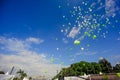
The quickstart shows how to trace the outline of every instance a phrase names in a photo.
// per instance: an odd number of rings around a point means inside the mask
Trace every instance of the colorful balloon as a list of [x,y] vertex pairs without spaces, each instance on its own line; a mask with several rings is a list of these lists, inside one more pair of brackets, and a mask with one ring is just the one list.
[[79,45],[80,43],[80,41],[79,40],[75,40],[74,43],[75,45]]

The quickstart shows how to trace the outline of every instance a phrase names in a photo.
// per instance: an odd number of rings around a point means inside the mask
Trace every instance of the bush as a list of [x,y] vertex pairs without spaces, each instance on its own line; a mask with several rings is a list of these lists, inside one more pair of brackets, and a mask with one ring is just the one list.
[[2,71],[0,71],[0,74],[6,74]]
[[104,75],[103,80],[108,80],[108,76],[106,75]]
[[120,73],[117,73],[117,75],[120,79]]

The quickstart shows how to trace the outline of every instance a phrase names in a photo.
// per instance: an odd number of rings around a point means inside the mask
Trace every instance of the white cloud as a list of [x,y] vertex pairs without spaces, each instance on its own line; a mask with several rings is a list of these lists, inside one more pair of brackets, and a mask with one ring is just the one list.
[[111,64],[114,65],[119,62],[120,62],[120,55],[119,54],[115,54],[113,55],[109,55],[108,58],[110,62],[111,60]]
[[44,41],[38,38],[30,37],[25,40],[28,42],[34,43],[38,44],[43,42]]
[[81,51],[77,53],[76,52],[76,56],[81,55],[93,55],[97,54],[97,52],[93,52],[85,51]]
[[17,38],[10,38],[0,37],[0,44],[5,45],[3,46],[7,49],[6,50],[14,51],[18,51],[26,49],[30,47],[30,46],[25,43],[24,41],[16,39]]
[[109,16],[110,16],[114,13],[119,10],[119,6],[117,5],[117,1],[113,0],[105,0],[105,9],[108,17]]
[[76,28],[77,27],[73,27],[68,36],[69,37],[73,38],[79,33],[80,29],[80,27]]
[[10,67],[15,66],[15,68],[19,68],[23,69],[30,75],[39,75],[44,76],[42,75],[52,77],[55,75],[56,75],[56,71],[58,70],[58,71],[60,70],[62,66],[59,64],[52,64],[45,54],[41,53],[38,53],[32,50],[29,49],[32,47],[30,43],[26,41],[38,42],[36,38],[28,38],[24,40],[21,40],[16,38],[12,38],[0,37],[0,46],[2,46],[6,48],[4,49],[8,52],[13,53],[11,54],[0,53],[0,60],[1,66],[5,67],[9,67],[12,68]]

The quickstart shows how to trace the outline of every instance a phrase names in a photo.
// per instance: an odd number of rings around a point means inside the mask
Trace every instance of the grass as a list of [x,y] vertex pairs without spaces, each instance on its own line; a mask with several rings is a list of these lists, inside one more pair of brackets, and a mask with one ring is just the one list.
[[120,78],[120,72],[116,74],[118,75],[117,76]]

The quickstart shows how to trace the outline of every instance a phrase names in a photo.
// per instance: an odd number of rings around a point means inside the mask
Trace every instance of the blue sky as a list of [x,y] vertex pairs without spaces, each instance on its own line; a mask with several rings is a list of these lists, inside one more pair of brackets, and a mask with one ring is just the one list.
[[[0,2],[1,3],[0,10],[0,52],[1,62],[5,66],[10,66],[14,65],[24,67],[26,67],[25,63],[29,64],[29,65],[33,63],[27,63],[27,61],[32,60],[37,58],[35,66],[33,66],[33,68],[35,67],[39,68],[38,64],[43,66],[40,67],[48,66],[52,67],[54,66],[57,70],[59,65],[59,67],[60,67],[72,64],[72,63],[81,61],[82,60],[89,61],[93,61],[97,62],[98,61],[100,57],[104,57],[114,64],[117,62],[120,62],[120,48],[119,50],[120,42],[120,1],[118,0],[86,0],[88,1],[80,0],[51,0],[53,1],[47,0],[34,0],[36,1],[30,0],[4,0]],[[80,41],[79,45],[74,44],[75,40]],[[18,59],[17,58],[21,59],[24,61],[18,62],[20,61],[16,62],[13,61]],[[45,71],[40,70],[41,74],[42,74],[47,71]],[[31,67],[30,69],[26,69],[26,71],[30,72]],[[51,68],[47,70],[49,76],[49,70],[51,70]],[[34,55],[33,59],[30,55]],[[27,59],[26,62],[23,59]],[[14,57],[16,59],[13,59],[13,55]],[[23,58],[23,56],[27,57]],[[40,62],[43,61],[43,63]]]

